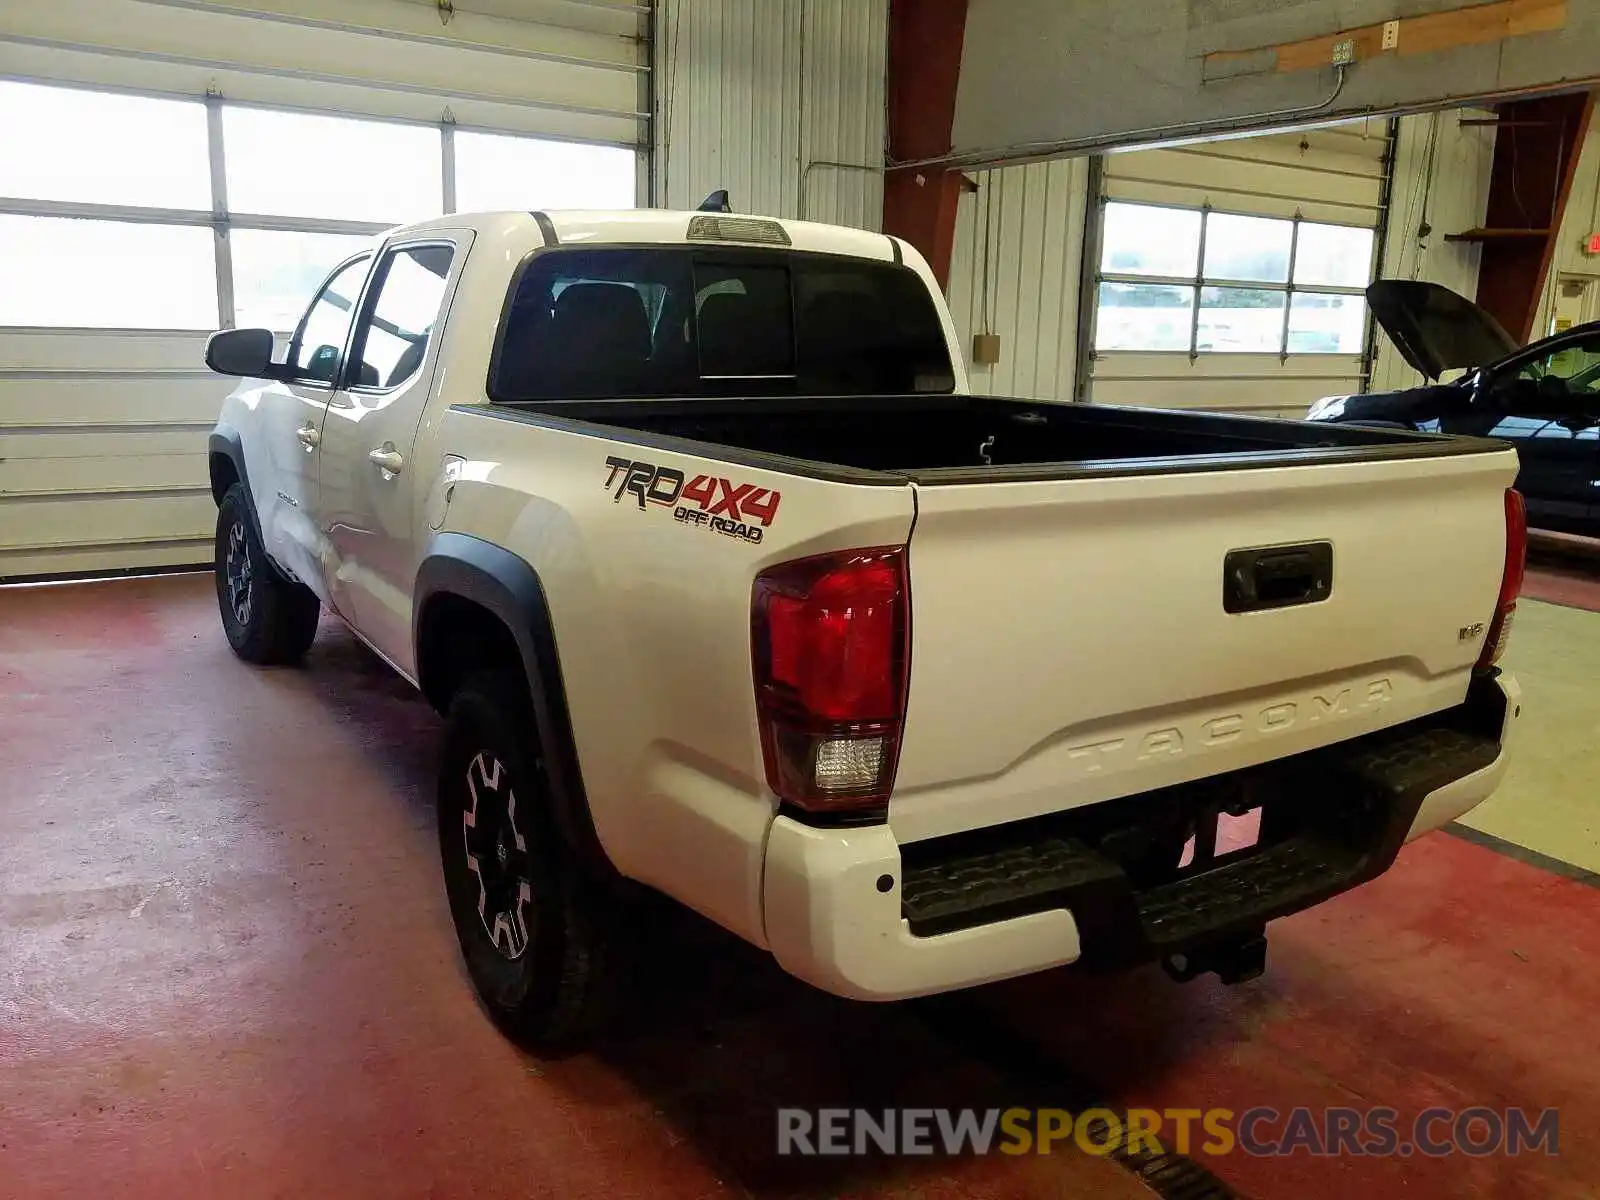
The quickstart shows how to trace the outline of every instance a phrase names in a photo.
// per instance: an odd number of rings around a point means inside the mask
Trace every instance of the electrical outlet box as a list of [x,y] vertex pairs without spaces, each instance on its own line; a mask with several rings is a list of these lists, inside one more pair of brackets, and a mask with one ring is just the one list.
[[1395,49],[1398,44],[1400,28],[1400,20],[1390,20],[1383,23],[1381,47],[1385,51]]
[[1000,361],[1001,351],[1001,339],[999,335],[991,333],[981,333],[974,336],[972,347],[972,360],[975,365],[994,365]]
[[1331,60],[1333,65],[1347,65],[1353,63],[1355,56],[1353,39],[1344,39],[1334,43],[1332,49],[1332,56]]

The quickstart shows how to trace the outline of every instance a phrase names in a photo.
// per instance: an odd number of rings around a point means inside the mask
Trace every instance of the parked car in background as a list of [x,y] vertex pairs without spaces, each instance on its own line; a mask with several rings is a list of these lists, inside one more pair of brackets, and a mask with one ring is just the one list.
[[[1366,294],[1373,314],[1407,362],[1431,382],[1398,391],[1327,397],[1312,405],[1308,420],[1374,425],[1506,439],[1518,449],[1521,467],[1516,486],[1524,495],[1530,524],[1600,536],[1600,322],[1590,322],[1522,347],[1485,310],[1446,288],[1428,282],[1383,280],[1371,284]],[[1450,370],[1466,371],[1452,382],[1437,382]]]

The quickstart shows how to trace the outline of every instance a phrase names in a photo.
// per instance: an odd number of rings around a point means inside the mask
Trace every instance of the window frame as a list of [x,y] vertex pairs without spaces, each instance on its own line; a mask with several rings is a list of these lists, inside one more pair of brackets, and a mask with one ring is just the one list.
[[[198,227],[212,231],[214,278],[210,301],[216,323],[192,328],[60,324],[4,326],[0,328],[63,330],[88,333],[133,332],[199,333],[237,327],[231,232],[239,229],[294,233],[318,233],[377,237],[396,226],[391,222],[241,212],[230,206],[227,191],[227,158],[222,113],[232,108],[333,117],[364,122],[431,129],[437,134],[441,217],[456,213],[456,177],[453,148],[457,130],[542,142],[555,141],[630,151],[640,164],[646,151],[642,146],[616,141],[558,138],[510,129],[457,125],[446,112],[434,120],[355,113],[330,107],[228,100],[218,95],[171,89],[153,89],[48,78],[11,77],[17,81],[70,92],[108,97],[132,96],[202,105],[206,118],[206,162],[210,183],[209,207],[188,209],[107,202],[0,195],[0,212],[25,217],[79,218],[111,222]],[[643,173],[635,173],[634,206],[645,203]],[[319,296],[331,273],[312,293]],[[275,328],[275,334],[292,332]]]
[[331,269],[314,291],[292,334],[286,350],[283,377],[285,382],[324,386],[331,391],[339,389],[350,354],[352,336],[373,278],[373,266],[370,262],[352,304],[351,322],[344,335],[340,349],[340,359],[332,377],[328,380],[298,373],[295,368],[295,363],[311,314],[333,281],[348,268],[365,259],[375,260],[378,251],[367,249],[350,256]]
[[[1193,276],[1166,276],[1107,271],[1095,263],[1093,300],[1094,310],[1089,347],[1094,356],[1137,354],[1158,355],[1185,354],[1192,363],[1202,355],[1239,356],[1274,354],[1283,363],[1290,357],[1366,357],[1370,343],[1371,309],[1364,314],[1362,347],[1355,351],[1291,350],[1288,343],[1295,295],[1336,295],[1360,297],[1364,306],[1366,285],[1295,284],[1301,225],[1333,226],[1367,231],[1373,235],[1367,270],[1368,284],[1373,280],[1381,247],[1378,231],[1363,225],[1345,225],[1335,221],[1309,221],[1297,210],[1291,218],[1214,206],[1208,203],[1193,206],[1101,196],[1097,213],[1103,230],[1108,206],[1142,207],[1200,213],[1201,219]],[[1156,285],[1192,289],[1188,350],[1122,347],[1101,349],[1097,344],[1100,326],[1100,286],[1105,283]],[[1272,220],[1292,225],[1285,282],[1280,283],[1205,275],[1207,241],[1212,214]],[[1276,350],[1234,350],[1206,348],[1198,345],[1205,288],[1230,288],[1281,293],[1284,297]],[[1104,246],[1098,247],[1103,260]]]
[[[414,238],[386,242],[374,252],[375,260],[366,280],[357,307],[357,313],[347,337],[346,351],[340,367],[339,386],[341,390],[360,395],[384,395],[406,387],[416,379],[436,351],[439,319],[449,306],[454,282],[459,272],[465,246],[449,237],[419,235]],[[364,345],[364,339],[394,257],[407,251],[429,248],[447,248],[451,254],[450,266],[443,280],[443,287],[433,328],[429,333],[422,360],[410,375],[396,383],[384,386],[363,385],[351,381],[350,374]]]

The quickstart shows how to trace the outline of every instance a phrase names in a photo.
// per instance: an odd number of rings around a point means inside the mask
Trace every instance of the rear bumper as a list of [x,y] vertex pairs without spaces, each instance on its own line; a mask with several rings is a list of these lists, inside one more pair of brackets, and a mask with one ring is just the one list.
[[[1233,775],[971,833],[899,847],[887,825],[848,829],[814,828],[781,816],[772,827],[766,852],[763,897],[767,941],[782,967],[834,995],[867,1000],[893,1000],[967,987],[1067,964],[1122,966],[1249,936],[1270,920],[1311,906],[1386,871],[1404,843],[1463,814],[1493,793],[1505,771],[1507,740],[1519,713],[1519,688],[1508,676],[1476,680],[1466,704],[1433,717]],[[1107,849],[1158,818],[1173,820],[1219,805],[1262,807],[1261,843],[1252,853],[1221,859],[1204,872],[1144,879]]]

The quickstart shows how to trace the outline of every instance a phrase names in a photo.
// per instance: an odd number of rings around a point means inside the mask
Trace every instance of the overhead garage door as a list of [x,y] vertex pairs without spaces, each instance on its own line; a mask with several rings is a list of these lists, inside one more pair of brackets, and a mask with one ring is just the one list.
[[1373,276],[1391,122],[1374,119],[1319,129],[1109,155],[1104,160],[1098,279],[1092,300],[1094,349],[1088,396],[1095,402],[1234,411],[1298,417],[1319,396],[1363,389],[1368,324],[1362,290]]
[[256,0],[248,6],[197,0],[56,0],[0,6],[0,528],[0,580],[209,562],[214,510],[206,487],[205,438],[227,386],[200,365],[205,333],[218,326],[263,325],[287,332],[319,278],[355,244],[394,223],[473,208],[630,207],[638,198],[649,99],[643,5],[494,0],[439,6],[395,0]]

